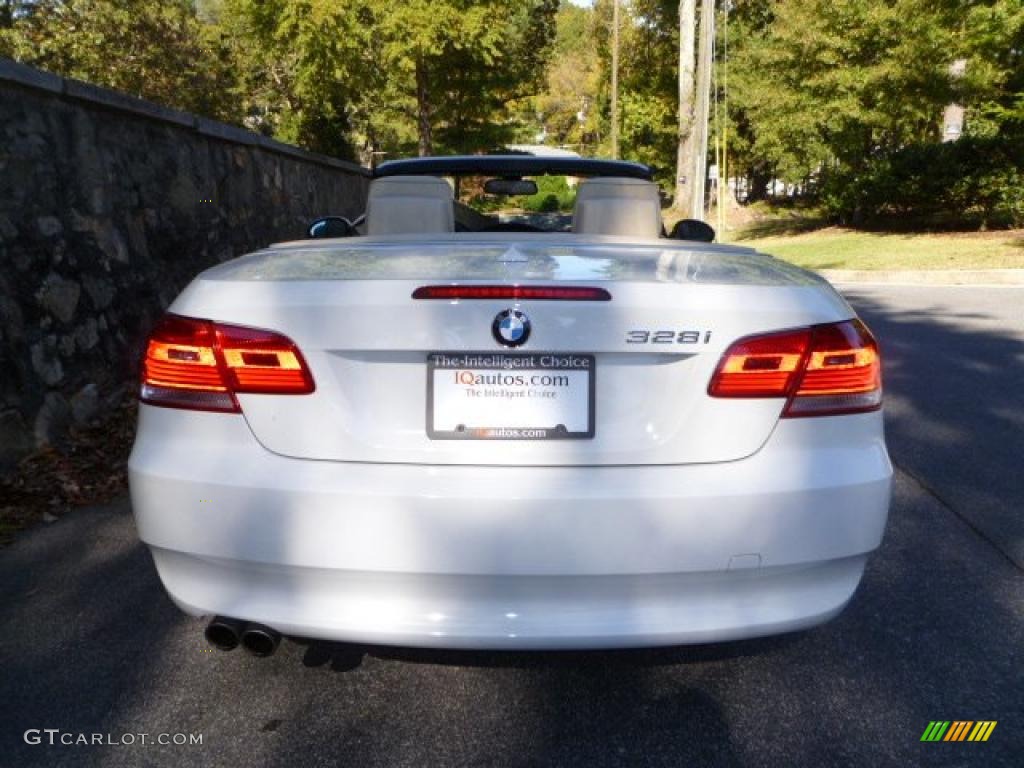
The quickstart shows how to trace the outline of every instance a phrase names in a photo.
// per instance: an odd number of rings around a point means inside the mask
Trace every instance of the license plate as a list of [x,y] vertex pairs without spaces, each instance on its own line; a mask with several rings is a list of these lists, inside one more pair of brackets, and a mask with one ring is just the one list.
[[427,434],[430,439],[511,440],[585,439],[594,437],[594,404],[595,358],[591,355],[535,353],[527,354],[482,353],[430,353],[427,363]]

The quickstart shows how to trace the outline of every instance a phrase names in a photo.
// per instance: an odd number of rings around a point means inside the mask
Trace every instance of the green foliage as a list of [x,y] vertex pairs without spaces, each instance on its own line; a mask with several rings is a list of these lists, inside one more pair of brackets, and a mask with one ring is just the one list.
[[675,172],[675,146],[677,138],[676,122],[677,114],[676,105],[659,93],[628,92],[621,96],[621,108],[623,115],[620,140],[625,158],[647,164],[654,169],[656,178],[668,192],[673,188]]
[[240,118],[240,105],[235,93],[235,73],[229,51],[216,31],[198,21],[193,4],[187,0],[39,0],[35,2],[6,2],[0,11],[0,54],[59,74],[99,84],[160,103],[230,121]]
[[972,2],[963,22],[964,52],[967,63],[966,71],[959,88],[959,100],[969,109],[968,132],[977,135],[1024,135],[1024,4],[1017,0],[997,0],[993,2]]
[[570,188],[564,176],[546,175],[535,178],[538,189],[536,194],[526,197],[523,204],[524,209],[533,212],[544,212],[571,211],[575,204],[576,193],[574,188]]
[[536,97],[533,105],[537,118],[547,134],[549,143],[579,148],[595,144],[599,141],[602,131],[599,95],[604,74],[603,63],[595,43],[600,34],[597,16],[592,10],[565,3],[559,8],[556,18],[556,33],[551,49],[550,63],[547,69],[545,86]]
[[[635,0],[620,7],[620,152],[622,156],[652,165],[659,180],[670,187],[674,176],[676,124],[677,3],[663,0]],[[591,9],[566,3],[558,10],[556,33],[544,91],[534,99],[535,111],[550,144],[569,147],[586,155],[608,155],[611,126],[610,103],[610,31],[612,11],[611,0],[598,0]]]
[[823,186],[822,203],[827,212],[844,222],[865,223],[890,221],[918,226],[944,226],[970,224],[981,226],[1024,226],[1024,143],[1005,141],[998,137],[966,137],[954,142],[911,145],[874,159],[868,167],[856,173],[848,172],[831,177]]
[[[789,0],[755,8],[753,22],[740,15],[734,28],[731,106],[748,128],[750,153],[773,168],[777,176],[795,183],[817,172],[821,166],[834,162],[855,169],[877,152],[888,151],[914,141],[937,140],[940,114],[953,97],[949,72],[956,31],[942,6],[930,0]],[[913,20],[912,34],[908,34],[908,18]]]
[[678,3],[661,0],[636,0],[630,4],[622,41],[622,54],[620,107],[622,118],[620,129],[621,154],[625,158],[649,164],[654,170],[656,179],[668,193],[675,188],[675,167],[678,136],[677,70],[678,60]]
[[508,139],[518,129],[509,113],[516,100],[531,92],[541,75],[553,26],[555,0],[489,0],[485,2],[412,0],[400,4],[384,0],[225,0],[225,24],[232,30],[245,78],[248,111],[254,122],[265,124],[276,136],[333,154],[361,153],[365,161],[373,150],[389,156],[436,151],[476,151]]
[[[899,217],[928,225],[953,223],[1010,224],[1021,222],[1019,183],[1022,167],[1017,149],[1024,131],[1024,6],[1017,0],[751,0],[737,3],[731,18],[730,119],[734,168],[755,182],[755,195],[771,177],[806,185],[832,215],[845,222]],[[966,107],[966,137],[952,144],[939,144],[943,110],[954,102]],[[951,74],[951,64],[963,58],[967,70],[961,77]]]
[[367,82],[372,82],[373,64],[367,58],[372,52],[370,33],[366,24],[370,10],[366,4],[325,0],[225,0],[221,12],[221,26],[233,46],[233,53],[240,74],[247,125],[284,141],[335,156],[354,157],[350,134],[353,105]]
[[21,13],[24,3],[20,0],[0,0],[0,55],[9,57],[11,51],[4,45],[9,45],[10,41],[4,36],[4,31],[13,26],[16,14]]
[[[557,0],[491,0],[487,2],[462,2],[440,3],[423,1],[423,12],[418,14],[415,4],[403,4],[392,21],[397,32],[386,47],[385,58],[399,70],[411,70],[413,77],[398,81],[395,88],[417,103],[418,117],[431,119],[433,151],[468,152],[487,150],[512,140],[522,134],[522,124],[515,119],[510,108],[539,90],[554,29]],[[419,45],[408,33],[411,24],[428,42]],[[418,72],[427,80],[423,95],[416,89]],[[447,7],[451,10],[446,20],[438,11]]]

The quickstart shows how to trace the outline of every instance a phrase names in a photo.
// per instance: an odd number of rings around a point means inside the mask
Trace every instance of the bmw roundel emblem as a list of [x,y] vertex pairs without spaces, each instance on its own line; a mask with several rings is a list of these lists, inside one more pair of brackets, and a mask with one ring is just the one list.
[[528,318],[523,312],[513,309],[506,309],[496,316],[492,325],[492,334],[498,343],[508,347],[515,347],[520,346],[528,340],[531,330],[531,324]]

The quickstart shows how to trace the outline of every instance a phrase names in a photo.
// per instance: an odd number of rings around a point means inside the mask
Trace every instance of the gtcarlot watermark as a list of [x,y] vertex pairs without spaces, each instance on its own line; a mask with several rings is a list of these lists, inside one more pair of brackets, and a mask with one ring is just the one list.
[[161,733],[153,734],[148,732],[115,734],[109,733],[90,733],[66,731],[52,728],[27,729],[23,735],[25,743],[31,745],[100,746],[148,746],[157,745],[188,746],[201,745],[203,741],[203,733]]

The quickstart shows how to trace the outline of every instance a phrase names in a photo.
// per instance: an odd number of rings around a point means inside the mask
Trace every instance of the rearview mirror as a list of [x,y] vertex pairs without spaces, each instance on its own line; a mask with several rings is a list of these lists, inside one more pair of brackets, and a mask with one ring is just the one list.
[[336,216],[328,216],[316,220],[309,226],[307,234],[309,238],[332,238],[353,236],[357,233],[351,222],[347,218]]
[[715,230],[705,222],[697,219],[684,219],[677,222],[673,228],[670,236],[672,239],[703,242],[714,242],[716,235]]
[[533,180],[513,179],[496,178],[487,180],[484,185],[484,192],[491,195],[510,196],[524,196],[535,195],[538,190],[537,184]]

